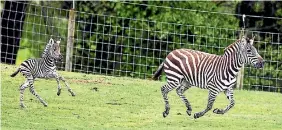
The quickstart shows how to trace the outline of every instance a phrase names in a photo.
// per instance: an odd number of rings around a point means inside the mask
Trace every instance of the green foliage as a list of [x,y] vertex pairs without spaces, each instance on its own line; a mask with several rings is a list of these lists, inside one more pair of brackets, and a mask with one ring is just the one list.
[[[18,53],[17,58],[16,64],[20,64],[23,61],[29,58],[33,58],[40,57],[46,45],[51,37],[53,38],[57,38],[57,36],[61,37],[63,40],[61,46],[61,53],[65,55],[65,51],[64,47],[66,46],[67,26],[68,21],[66,17],[68,13],[67,12],[69,11],[64,10],[58,11],[56,8],[60,6],[61,2],[45,2],[41,1],[38,3],[29,1],[31,3],[27,5],[24,24],[20,43],[20,48]],[[21,54],[26,54],[24,55],[19,55]]]
[[[196,120],[186,114],[186,107],[174,91],[169,92],[169,99],[171,107],[169,116],[165,118],[161,117],[164,109],[164,103],[161,95],[160,88],[166,82],[153,81],[120,77],[116,77],[84,74],[80,73],[58,72],[65,77],[70,86],[77,95],[73,98],[67,91],[63,85],[61,96],[56,96],[57,88],[57,84],[55,80],[36,80],[34,84],[36,90],[41,97],[48,103],[48,107],[44,107],[27,89],[24,94],[25,103],[27,107],[26,109],[19,109],[19,87],[25,80],[22,75],[18,75],[12,79],[9,75],[16,70],[17,66],[1,64],[1,129],[60,129],[112,129],[144,129],[148,130],[179,129],[195,129],[199,130],[214,129],[237,129],[241,130],[260,129],[282,130],[282,103],[282,99],[281,94],[265,92],[243,91],[235,91],[236,104],[229,112],[223,115],[219,115],[215,114],[210,111],[204,116]],[[185,94],[191,103],[193,109],[192,114],[201,111],[206,107],[208,92],[197,88],[190,88]],[[229,101],[222,92],[217,98],[213,108],[225,108]]]
[[[94,12],[94,14],[82,13],[76,18],[80,20],[82,19],[88,22],[92,21],[93,24],[89,25],[78,21],[77,28],[83,30],[85,26],[90,27],[90,32],[94,32],[91,34],[82,36],[83,33],[78,32],[77,38],[84,37],[81,39],[90,39],[96,43],[96,51],[92,53],[96,58],[97,66],[94,62],[89,62],[90,66],[93,65],[97,67],[96,71],[104,73],[109,73],[115,75],[122,75],[143,78],[145,78],[153,73],[162,60],[171,50],[178,48],[190,48],[217,54],[222,54],[224,47],[232,43],[237,38],[234,34],[234,30],[228,30],[227,28],[237,29],[238,21],[234,16],[220,15],[212,13],[204,13],[193,11],[178,10],[171,8],[158,8],[154,6],[172,6],[175,8],[191,8],[191,10],[205,10],[212,11],[231,10],[226,7],[218,7],[214,2],[161,2],[151,1],[147,3],[153,6],[147,6],[138,5],[115,2],[89,2],[96,6],[91,6],[85,2],[79,2],[76,10],[83,12],[87,10],[89,5],[92,10],[88,12]],[[88,49],[93,43],[79,40],[76,44],[77,46],[82,45]],[[84,54],[84,50],[78,49],[76,55]],[[115,52],[111,54],[102,54],[104,52]],[[111,63],[106,63],[101,60],[109,60]],[[108,69],[103,70],[103,68],[108,68],[108,66],[113,67]],[[101,54],[96,52],[98,51],[103,52]],[[87,53],[80,58],[87,56]],[[102,69],[98,68],[102,65]],[[113,69],[113,71],[108,70]],[[136,2],[140,3],[144,2]]]

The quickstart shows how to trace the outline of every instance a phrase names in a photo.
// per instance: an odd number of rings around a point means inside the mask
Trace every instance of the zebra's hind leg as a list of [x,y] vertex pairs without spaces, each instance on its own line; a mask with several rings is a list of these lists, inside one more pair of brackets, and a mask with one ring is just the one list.
[[163,114],[164,119],[169,113],[170,107],[167,95],[168,93],[169,92],[175,88],[176,87],[171,86],[168,84],[167,84],[161,87],[161,89],[162,94],[165,104],[165,112],[164,110]]
[[218,93],[216,92],[212,92],[210,89],[208,99],[208,103],[206,109],[200,112],[194,114],[194,118],[196,119],[203,116],[205,113],[212,109],[212,107],[214,103],[216,97]]
[[63,78],[65,77],[59,76],[59,79],[63,81],[66,87],[73,97],[74,95],[75,97],[75,94],[69,86],[65,79]]
[[188,88],[189,90],[190,86],[184,86],[182,85],[176,89],[176,91],[179,96],[182,100],[186,106],[187,110],[186,111],[189,116],[191,116],[192,108],[189,102],[185,96],[184,97],[184,93]]
[[46,107],[47,107],[47,104],[36,92],[33,85],[34,80],[33,79],[29,81],[30,86],[29,89],[32,94],[37,97],[42,104]]
[[224,92],[227,97],[228,100],[229,98],[230,103],[231,104],[227,105],[225,109],[219,109],[217,108],[213,110],[214,113],[219,114],[223,114],[230,110],[235,104],[235,101],[233,97],[233,89],[232,88],[230,89],[224,91]]
[[19,89],[20,91],[20,106],[21,108],[25,108],[26,107],[23,102],[24,98],[24,92],[26,88],[27,88],[29,84],[28,80],[26,80],[26,82],[21,85]]

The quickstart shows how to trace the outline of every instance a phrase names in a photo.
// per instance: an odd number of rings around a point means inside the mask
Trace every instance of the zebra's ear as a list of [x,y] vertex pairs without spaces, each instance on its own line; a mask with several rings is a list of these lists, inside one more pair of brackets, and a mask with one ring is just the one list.
[[49,44],[53,45],[54,44],[54,40],[51,38],[50,37]]
[[250,43],[252,46],[255,38],[255,37],[254,35],[252,39],[250,39]]
[[61,40],[61,38],[55,41],[57,42],[55,43],[60,44]]

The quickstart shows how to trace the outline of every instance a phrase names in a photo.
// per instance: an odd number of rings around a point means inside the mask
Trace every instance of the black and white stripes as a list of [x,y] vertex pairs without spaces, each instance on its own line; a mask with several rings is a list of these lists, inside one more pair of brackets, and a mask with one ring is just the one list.
[[253,46],[254,39],[255,38],[251,39],[243,37],[241,39],[230,45],[226,48],[224,54],[220,56],[203,52],[187,49],[178,49],[173,51],[168,54],[165,60],[159,67],[155,74],[154,73],[153,79],[157,79],[161,74],[163,69],[165,73],[167,78],[167,84],[161,87],[161,91],[164,99],[165,105],[165,111],[162,113],[165,118],[169,113],[170,108],[167,95],[170,91],[177,87],[176,92],[183,101],[187,107],[187,111],[186,111],[189,116],[191,115],[192,108],[189,102],[183,93],[192,86],[196,86],[202,89],[209,89],[208,104],[206,109],[200,112],[194,114],[194,118],[198,118],[202,116],[212,108],[214,102],[216,97],[220,92],[224,91],[225,94],[230,101],[230,104],[224,109],[214,109],[213,113],[219,114],[223,114],[233,107],[235,103],[233,96],[233,91],[232,87],[236,82],[236,76],[243,64],[253,64],[257,68],[263,68],[263,60],[256,50]]
[[60,42],[59,40],[55,42],[52,38],[51,38],[46,46],[41,58],[33,59],[29,59],[21,63],[20,67],[17,70],[17,71],[12,74],[11,77],[12,77],[16,76],[20,71],[26,78],[26,79],[25,83],[20,86],[20,105],[21,107],[25,107],[24,103],[23,102],[24,97],[23,99],[25,89],[29,87],[31,93],[39,99],[41,103],[45,106],[47,106],[47,104],[36,92],[33,84],[35,79],[38,78],[55,78],[57,82],[58,86],[58,90],[57,95],[59,96],[61,92],[61,88],[60,85],[59,80],[62,80],[65,84],[68,90],[71,94],[72,96],[76,96],[72,90],[67,83],[63,77],[59,75],[56,71],[56,67],[55,60],[61,60],[62,56],[60,52]]

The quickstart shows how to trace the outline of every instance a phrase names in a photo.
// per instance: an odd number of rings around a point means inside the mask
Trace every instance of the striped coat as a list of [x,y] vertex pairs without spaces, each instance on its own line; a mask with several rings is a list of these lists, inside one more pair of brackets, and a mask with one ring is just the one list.
[[34,80],[37,78],[55,78],[57,82],[58,86],[58,90],[57,95],[59,96],[61,92],[61,87],[59,81],[62,80],[73,97],[74,96],[75,96],[74,92],[72,92],[72,90],[67,83],[64,78],[57,73],[56,68],[55,60],[61,60],[62,56],[60,52],[60,41],[56,41],[56,42],[51,38],[46,46],[41,58],[34,59],[30,59],[23,61],[17,70],[17,71],[12,74],[11,73],[11,77],[15,77],[20,71],[26,79],[26,81],[20,87],[20,105],[21,107],[25,107],[24,103],[23,102],[24,98],[24,93],[25,89],[29,87],[31,93],[38,98],[41,103],[45,106],[47,106],[47,104],[37,93],[34,88]]
[[218,114],[222,114],[228,111],[232,107],[234,106],[235,102],[233,99],[233,92],[232,87],[236,82],[236,76],[243,64],[254,64],[255,67],[259,68],[263,67],[263,60],[256,50],[253,46],[253,39],[245,38],[243,37],[242,39],[238,40],[226,48],[223,55],[216,55],[194,50],[188,49],[178,49],[173,51],[169,53],[163,63],[159,67],[155,74],[154,73],[153,79],[157,79],[161,74],[163,69],[165,73],[167,78],[167,84],[163,86],[161,90],[165,103],[165,111],[162,113],[165,118],[169,112],[169,103],[167,97],[167,93],[177,87],[177,93],[186,105],[187,109],[187,114],[191,115],[192,108],[188,100],[183,94],[186,90],[192,86],[195,86],[200,88],[209,90],[209,96],[207,108],[204,111],[194,114],[194,118],[198,118],[204,115],[208,111],[210,110],[216,97],[220,92],[224,91],[227,97],[230,101],[230,104],[224,109],[215,109],[214,112]]

